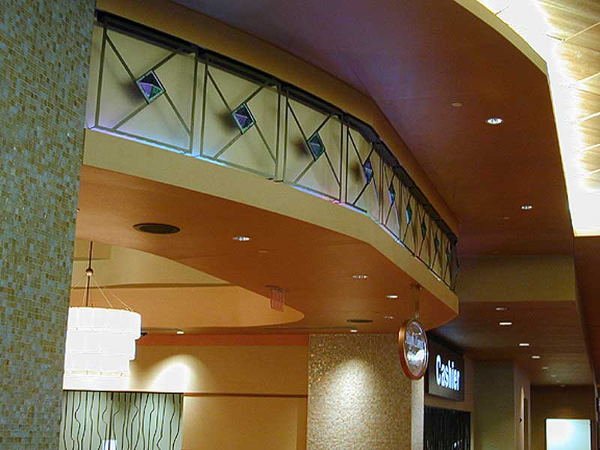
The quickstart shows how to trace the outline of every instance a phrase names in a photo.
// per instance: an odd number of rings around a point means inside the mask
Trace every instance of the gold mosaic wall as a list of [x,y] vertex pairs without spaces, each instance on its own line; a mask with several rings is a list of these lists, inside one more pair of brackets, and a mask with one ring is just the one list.
[[398,356],[397,335],[310,335],[308,423],[307,450],[341,449],[366,450],[414,450],[422,447],[423,382],[412,382],[403,375]]
[[79,174],[81,164],[85,106],[94,3],[89,0],[0,0],[0,172],[0,446],[3,450],[46,449],[57,448],[61,410],[64,337],[68,304]]

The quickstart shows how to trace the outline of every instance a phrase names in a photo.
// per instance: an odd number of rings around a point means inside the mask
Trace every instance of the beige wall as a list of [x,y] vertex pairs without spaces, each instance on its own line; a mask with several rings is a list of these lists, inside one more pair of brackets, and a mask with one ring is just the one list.
[[553,255],[549,256],[503,257],[461,258],[461,275],[458,279],[457,291],[460,295],[461,302],[477,302],[546,301],[575,301],[577,297],[575,279],[574,262],[571,256]]
[[525,427],[526,408],[530,411],[528,407],[530,396],[530,383],[524,371],[512,361],[476,361],[475,366],[475,382],[474,397],[475,411],[473,415],[474,435],[474,450],[502,450],[509,449],[524,450],[526,440],[529,436],[529,426]]
[[[545,437],[545,421],[549,418],[578,419],[589,419],[593,425],[595,421],[595,411],[594,407],[595,397],[594,388],[591,386],[571,386],[563,388],[550,386],[536,386],[531,388],[532,440],[531,450],[545,450],[546,446]],[[594,442],[594,430],[592,426],[592,439]]]
[[512,362],[486,362],[478,361],[475,365],[475,387],[474,391],[475,401],[475,411],[473,416],[474,434],[474,450],[502,450],[513,449],[515,444],[514,399],[514,368]]
[[413,382],[404,376],[399,361],[397,335],[310,335],[308,428],[307,448],[311,450],[348,449],[364,450],[379,449],[423,449],[423,381]]
[[306,441],[306,423],[308,347],[300,345],[254,345],[160,346],[138,345],[136,360],[132,362],[129,389],[134,390],[186,393],[183,410],[183,450],[304,450]]

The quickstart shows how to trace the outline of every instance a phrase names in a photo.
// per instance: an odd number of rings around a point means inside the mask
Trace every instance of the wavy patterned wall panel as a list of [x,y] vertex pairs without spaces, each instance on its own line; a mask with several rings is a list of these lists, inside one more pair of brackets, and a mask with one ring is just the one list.
[[181,450],[181,432],[183,394],[117,392],[64,391],[60,441],[59,450]]

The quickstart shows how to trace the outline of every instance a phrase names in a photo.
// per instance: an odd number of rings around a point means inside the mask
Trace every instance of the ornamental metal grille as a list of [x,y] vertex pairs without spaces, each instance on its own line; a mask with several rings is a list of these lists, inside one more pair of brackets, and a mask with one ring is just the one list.
[[364,213],[384,228],[450,288],[454,289],[458,268],[456,253],[456,238],[432,207],[372,128],[340,110],[278,79],[191,44],[175,40],[167,46],[163,33],[157,43],[148,37],[153,31],[137,25],[143,36],[124,29],[118,18],[102,15],[94,32],[87,119],[87,127],[246,171],[300,188],[307,192],[344,204]]

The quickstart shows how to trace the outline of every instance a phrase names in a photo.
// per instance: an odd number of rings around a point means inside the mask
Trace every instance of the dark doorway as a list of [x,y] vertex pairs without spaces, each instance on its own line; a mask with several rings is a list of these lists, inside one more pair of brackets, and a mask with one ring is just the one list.
[[424,436],[424,450],[470,450],[470,413],[468,412],[427,407],[425,409]]

